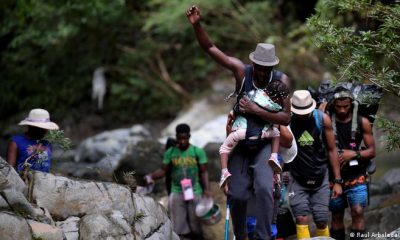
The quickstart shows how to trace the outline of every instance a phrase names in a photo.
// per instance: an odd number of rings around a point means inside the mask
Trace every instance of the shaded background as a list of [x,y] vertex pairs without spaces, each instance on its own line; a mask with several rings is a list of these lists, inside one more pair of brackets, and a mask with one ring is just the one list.
[[[15,124],[25,117],[30,109],[40,107],[49,110],[53,121],[57,122],[75,144],[87,137],[105,130],[129,126],[135,123],[146,123],[156,135],[175,117],[179,111],[195,100],[206,96],[212,82],[222,80],[233,81],[229,72],[225,71],[202,52],[195,39],[193,31],[184,14],[185,10],[194,3],[200,6],[204,26],[216,44],[228,54],[233,55],[249,64],[248,55],[259,41],[275,43],[280,61],[279,68],[289,75],[296,90],[310,86],[317,87],[322,79],[328,75],[341,80],[352,79],[358,76],[350,67],[345,79],[341,79],[343,68],[338,70],[337,61],[326,61],[332,54],[314,38],[320,33],[323,41],[329,42],[336,37],[328,32],[318,32],[323,28],[307,26],[307,18],[322,14],[333,22],[358,30],[377,30],[383,23],[366,17],[352,9],[342,13],[339,8],[321,8],[323,1],[307,0],[300,4],[293,0],[268,1],[212,0],[195,1],[169,0],[122,0],[114,1],[96,0],[80,1],[4,0],[0,5],[0,114],[1,156],[5,156],[6,143],[11,135],[22,130]],[[100,66],[104,67],[107,80],[107,91],[103,107],[100,111],[91,97],[93,71]],[[378,151],[378,175],[389,168],[400,165],[396,157],[398,151],[388,153],[385,149],[386,144],[381,138],[385,135],[377,129]],[[399,116],[398,96],[389,93],[393,90],[389,88],[380,110],[380,115],[395,121]],[[383,60],[382,56],[374,55],[372,59],[379,65],[387,65],[398,72],[399,66]],[[343,5],[351,5],[353,1],[338,1]],[[396,1],[382,1],[386,6]],[[387,38],[397,39],[398,28],[396,34]],[[342,42],[331,46],[347,46]],[[380,4],[371,6],[378,9]],[[348,51],[356,52],[348,46]],[[372,80],[364,78],[360,81]],[[358,59],[362,64],[364,59]]]

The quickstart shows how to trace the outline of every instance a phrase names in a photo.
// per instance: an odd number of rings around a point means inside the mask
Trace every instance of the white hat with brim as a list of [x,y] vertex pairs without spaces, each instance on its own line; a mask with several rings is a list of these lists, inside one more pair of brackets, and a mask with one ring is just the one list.
[[250,53],[249,56],[250,60],[258,65],[265,66],[274,66],[278,64],[279,63],[279,59],[275,54],[275,46],[272,44],[263,43],[259,43],[256,48],[255,51]]
[[295,139],[291,130],[289,126],[288,125],[288,129],[291,133],[293,137],[292,141],[291,146],[290,148],[282,147],[281,145],[280,150],[280,154],[284,162],[285,163],[289,163],[293,161],[297,154],[297,145]]
[[316,106],[316,102],[311,96],[310,92],[307,90],[298,90],[293,93],[293,95],[291,99],[291,110],[294,114],[301,115],[305,115],[310,113],[314,110]]
[[27,125],[49,130],[58,130],[59,128],[57,124],[53,122],[50,121],[50,116],[48,111],[43,109],[32,109],[29,114],[28,117],[20,122],[19,125]]

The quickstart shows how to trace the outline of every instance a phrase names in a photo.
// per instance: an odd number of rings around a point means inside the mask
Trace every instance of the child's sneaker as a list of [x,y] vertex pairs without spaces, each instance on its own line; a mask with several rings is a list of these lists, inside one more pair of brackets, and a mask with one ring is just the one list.
[[277,157],[277,154],[276,153],[272,153],[270,159],[269,158],[268,163],[272,169],[275,175],[276,174],[280,174],[282,172],[282,168]]
[[223,188],[227,180],[231,175],[228,170],[223,171],[225,170],[223,170],[221,176],[219,184],[220,188]]

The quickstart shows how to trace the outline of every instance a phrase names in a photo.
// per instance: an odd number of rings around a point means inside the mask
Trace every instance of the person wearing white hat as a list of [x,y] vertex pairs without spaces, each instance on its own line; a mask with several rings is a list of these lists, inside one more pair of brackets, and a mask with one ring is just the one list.
[[25,125],[29,127],[24,134],[19,134],[12,137],[7,149],[7,162],[17,170],[17,172],[21,172],[28,164],[30,169],[46,172],[49,172],[51,163],[52,153],[52,147],[50,143],[43,139],[48,130],[55,130],[60,129],[56,123],[50,121],[50,116],[48,111],[43,109],[32,109],[29,113],[28,117],[21,121],[18,125]]
[[[329,198],[336,198],[342,193],[340,169],[338,155],[336,150],[335,139],[331,120],[328,115],[316,109],[316,102],[311,96],[310,92],[306,90],[298,90],[293,93],[291,100],[292,119],[290,124],[297,146],[297,154],[293,161],[289,163],[290,175],[288,190],[289,202],[296,219],[297,239],[306,239],[310,238],[309,226],[308,225],[309,219],[308,215],[312,214],[317,227],[316,232],[316,236],[325,237],[329,236],[328,222],[329,212]],[[330,165],[335,178],[331,197],[330,193],[328,175],[328,161]]]
[[[252,65],[246,65],[240,60],[234,57],[227,55],[215,46],[201,25],[200,9],[196,6],[192,6],[186,12],[187,19],[193,27],[198,41],[203,50],[213,58],[218,63],[232,72],[236,81],[236,90],[228,97],[238,96],[237,109],[241,114],[246,115],[247,123],[257,127],[247,127],[246,138],[240,142],[247,143],[255,137],[259,140],[260,133],[263,127],[266,122],[273,124],[288,126],[290,119],[290,101],[288,96],[283,101],[282,105],[282,110],[278,112],[269,112],[250,100],[247,96],[241,96],[253,90],[264,90],[270,82],[277,81],[281,81],[290,89],[289,79],[287,75],[272,68],[279,63],[279,59],[275,54],[275,45],[267,43],[258,43],[254,52],[249,55]],[[242,240],[247,238],[245,229],[247,200],[251,197],[254,189],[257,206],[257,224],[254,235],[255,239],[271,239],[271,221],[273,213],[273,171],[266,162],[266,158],[271,155],[271,144],[267,140],[257,144],[257,150],[253,151],[240,146],[236,147],[229,156],[228,169],[231,175],[225,184],[224,191],[230,196],[230,200],[234,232],[236,239]]]

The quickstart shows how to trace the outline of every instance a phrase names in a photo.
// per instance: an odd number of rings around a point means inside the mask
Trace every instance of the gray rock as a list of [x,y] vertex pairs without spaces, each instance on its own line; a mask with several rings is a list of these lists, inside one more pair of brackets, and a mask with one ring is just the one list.
[[28,221],[28,222],[32,230],[32,232],[34,239],[51,240],[64,240],[64,235],[61,229],[57,227],[46,224],[40,222],[29,220]]
[[174,232],[173,233],[171,223],[172,222],[168,221],[160,227],[157,231],[153,233],[150,237],[146,238],[146,240],[180,240],[179,236]]
[[135,195],[134,202],[135,214],[136,212],[134,224],[135,233],[138,239],[145,239],[145,237],[148,237],[159,229],[161,226],[170,221],[168,217],[165,209],[158,203],[151,198],[143,196]]
[[109,213],[100,213],[90,214],[83,217],[80,222],[79,233],[80,231],[80,239],[85,240],[93,239],[94,240],[107,240],[111,239],[116,240],[133,240],[134,238],[131,227],[123,216],[119,211],[113,211]]
[[17,240],[15,239],[31,240],[32,238],[32,233],[30,228],[27,222],[24,218],[17,216],[15,214],[8,212],[0,212],[0,235],[2,240]]
[[12,187],[14,189],[17,191],[25,194],[27,192],[27,188],[25,183],[22,180],[18,174],[13,167],[10,166],[5,160],[0,157],[0,190]]
[[[97,162],[106,157],[113,158],[113,160],[118,160],[120,156],[124,153],[125,149],[128,144],[135,144],[139,141],[143,139],[150,138],[151,136],[149,131],[141,125],[134,125],[133,127],[125,129],[118,129],[111,131],[107,131],[86,139],[79,145],[76,151],[75,160],[77,162],[85,161],[88,162]],[[113,165],[117,165],[117,163],[112,163]]]
[[122,178],[123,174],[128,172],[135,171],[135,175],[140,184],[142,184],[141,180],[144,175],[161,167],[162,160],[164,151],[164,146],[155,140],[142,140],[134,144],[128,144],[126,151],[121,158],[119,164],[114,173],[119,181],[123,182]]
[[388,233],[396,229],[400,226],[400,206],[398,205],[391,205],[391,206],[380,209],[369,211],[364,214],[367,228],[369,233],[370,232],[379,232],[381,233],[386,232]]
[[126,187],[118,184],[102,182],[76,181],[69,179],[65,177],[55,176],[51,174],[39,172],[35,172],[34,177],[34,187],[32,193],[33,198],[39,206],[47,208],[53,216],[59,219],[66,219],[71,216],[81,216],[87,214],[116,210],[120,211],[129,222],[133,221],[134,212],[132,200],[132,192]]
[[78,240],[79,238],[79,226],[80,218],[76,217],[69,217],[64,221],[56,222],[56,226],[62,229],[63,232],[66,238],[66,240]]
[[384,174],[380,180],[387,183],[388,184],[393,187],[395,185],[399,185],[400,183],[400,168],[395,168],[388,171]]

